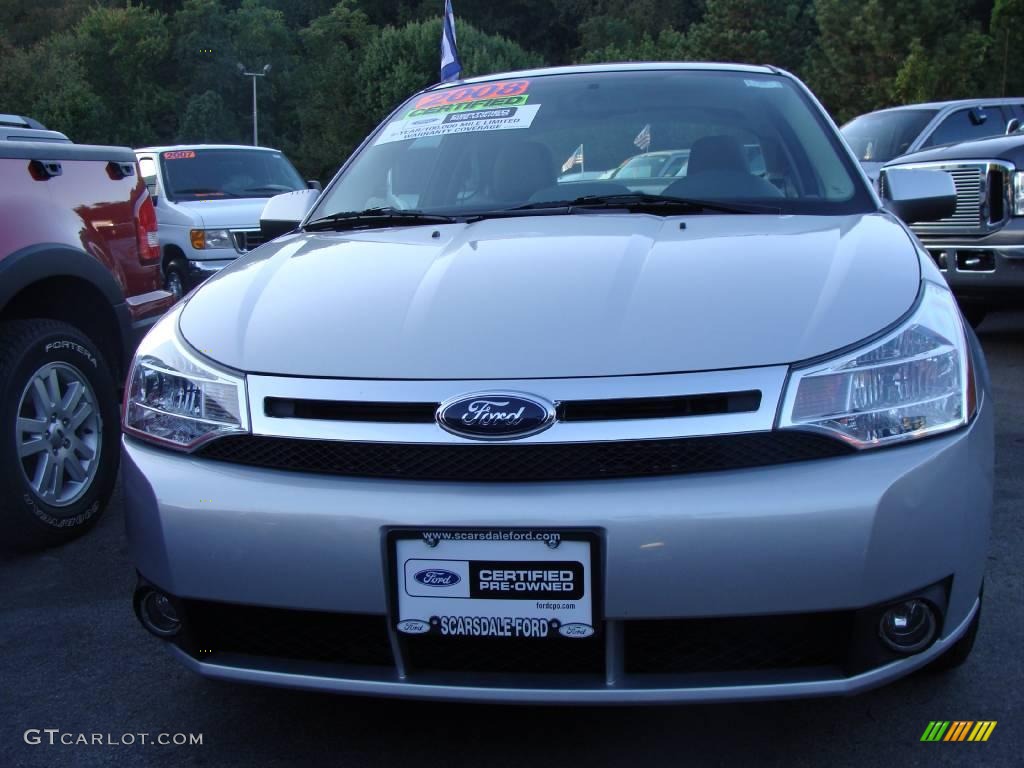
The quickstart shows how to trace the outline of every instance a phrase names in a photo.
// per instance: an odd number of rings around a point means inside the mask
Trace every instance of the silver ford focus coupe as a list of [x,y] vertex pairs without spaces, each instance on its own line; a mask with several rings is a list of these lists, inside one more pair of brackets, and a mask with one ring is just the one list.
[[905,223],[949,217],[956,197],[950,176],[936,171],[893,171],[878,198],[822,107],[795,77],[768,66],[640,64],[525,71],[436,86],[404,102],[355,152],[326,190],[293,192],[268,202],[262,227],[274,240],[238,260],[180,303],[144,339],[130,371],[124,406],[124,473],[128,536],[139,579],[133,602],[140,622],[190,668],[208,677],[359,694],[514,702],[640,703],[781,698],[861,692],[924,667],[951,668],[968,658],[978,628],[993,492],[993,411],[983,354],[936,267]]

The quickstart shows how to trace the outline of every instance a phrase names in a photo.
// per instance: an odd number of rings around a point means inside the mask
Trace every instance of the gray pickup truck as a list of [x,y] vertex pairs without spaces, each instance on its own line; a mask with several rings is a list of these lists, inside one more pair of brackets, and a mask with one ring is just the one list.
[[908,222],[938,264],[971,323],[977,325],[991,309],[1021,304],[1024,299],[1024,134],[1018,131],[1005,136],[953,144],[906,155],[884,167],[880,181],[884,195],[887,173],[894,168],[921,168],[943,170],[952,176],[957,190],[957,206],[953,216],[934,222]]

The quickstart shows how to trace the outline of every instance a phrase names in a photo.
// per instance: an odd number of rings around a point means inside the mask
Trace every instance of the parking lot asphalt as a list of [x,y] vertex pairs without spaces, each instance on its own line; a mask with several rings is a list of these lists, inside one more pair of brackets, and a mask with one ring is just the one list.
[[[975,650],[967,664],[948,675],[920,674],[858,697],[761,704],[628,708],[506,707],[351,698],[210,682],[182,669],[136,622],[128,602],[135,581],[123,534],[123,509],[117,496],[95,532],[61,549],[0,560],[0,766],[398,766],[671,766],[999,766],[1024,765],[1024,338],[1024,312],[992,315],[979,331],[992,371],[998,420],[996,498],[983,619]],[[998,720],[988,743],[923,743],[919,740],[930,720]],[[102,734],[103,744],[50,744],[44,731],[38,744],[25,743],[26,730],[57,729],[70,736]],[[136,734],[201,734],[202,745],[144,745]]]

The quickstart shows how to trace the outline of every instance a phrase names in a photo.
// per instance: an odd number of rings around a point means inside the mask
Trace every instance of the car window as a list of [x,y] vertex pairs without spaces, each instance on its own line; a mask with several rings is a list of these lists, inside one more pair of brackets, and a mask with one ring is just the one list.
[[923,147],[936,146],[1000,135],[1005,132],[1005,122],[999,109],[978,107],[958,110],[947,116],[924,142]]
[[417,95],[395,112],[326,191],[311,218],[384,206],[448,215],[503,210],[536,202],[570,200],[582,195],[643,192],[698,199],[766,201],[788,212],[845,212],[873,209],[872,201],[822,114],[789,77],[733,72],[667,70],[635,72],[574,73],[446,87]]
[[268,197],[306,188],[304,181],[288,160],[280,152],[239,149],[179,149],[161,152],[160,159],[163,170],[163,180],[167,193],[175,200],[189,200],[217,198],[251,198]]
[[934,109],[900,109],[883,111],[867,114],[856,118],[842,127],[841,132],[857,158],[863,162],[887,162],[909,151],[914,142],[939,111]]

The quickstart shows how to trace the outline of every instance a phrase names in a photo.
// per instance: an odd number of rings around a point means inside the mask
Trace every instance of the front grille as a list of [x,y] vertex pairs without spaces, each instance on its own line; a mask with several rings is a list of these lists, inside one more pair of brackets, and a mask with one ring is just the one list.
[[[861,645],[873,646],[877,619],[858,623],[856,611],[750,617],[623,621],[622,668],[627,675],[676,675],[744,673],[830,668],[836,677],[858,672],[891,660],[885,653],[865,659],[857,657]],[[179,601],[183,611],[185,631],[177,640],[193,657],[213,661],[223,654],[395,670],[395,663],[384,616],[303,611],[194,600]],[[582,675],[603,679],[607,672],[607,639],[603,632],[586,639],[547,638],[543,639],[457,638],[434,636],[412,636],[400,638],[401,655],[410,681],[434,673],[545,675]]]
[[[913,230],[920,236],[965,235],[984,235],[1002,225],[1006,219],[1006,200],[1009,169],[997,161],[981,161],[973,163],[946,163],[912,164],[904,167],[946,172],[952,177],[956,191],[956,208],[953,216],[933,222],[910,222]],[[882,171],[880,189],[884,197],[888,194],[889,184],[886,171]]]
[[[640,419],[655,419],[754,412],[760,409],[762,394],[759,390],[640,398],[618,398],[564,401],[557,404],[557,420],[564,422],[606,421]],[[271,418],[295,418],[313,420],[396,423],[432,423],[441,403],[350,401],[334,401],[296,398],[266,397],[264,401],[264,413]]]
[[818,667],[841,667],[846,663],[853,635],[855,614],[851,612],[835,612],[758,617],[636,621],[626,622],[624,634],[625,652],[625,669],[626,673],[683,674],[717,672],[745,672]]
[[237,250],[243,253],[250,251],[263,244],[265,240],[262,233],[258,228],[254,230],[232,230],[231,234],[234,240]]
[[195,652],[201,655],[227,653],[297,660],[375,666],[393,666],[394,662],[389,641],[386,620],[383,616],[302,611],[190,600],[183,602],[185,621]]
[[197,453],[204,458],[257,467],[329,475],[447,481],[551,481],[675,475],[767,466],[847,455],[856,451],[842,442],[812,433],[777,431],[676,439],[585,443],[473,444],[416,444],[327,441],[247,435],[227,436],[210,442]]

